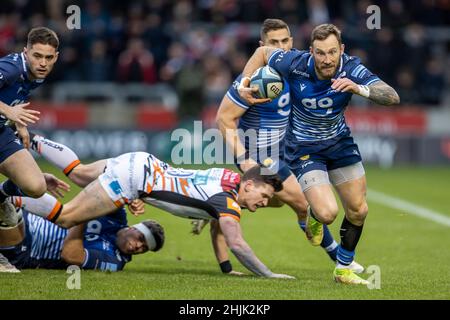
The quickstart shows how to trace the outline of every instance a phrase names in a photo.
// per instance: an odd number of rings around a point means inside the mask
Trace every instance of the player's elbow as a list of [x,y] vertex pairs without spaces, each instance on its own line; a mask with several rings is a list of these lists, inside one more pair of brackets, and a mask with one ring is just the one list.
[[395,91],[394,90],[395,95],[394,96],[393,103],[391,104],[396,105],[400,104],[401,101],[399,96],[397,92]]
[[245,242],[240,239],[232,239],[234,240],[229,240],[227,241],[227,245],[233,253],[237,253],[241,252],[244,248],[245,246]]
[[70,245],[64,245],[64,246],[61,253],[61,258],[67,263],[71,265],[82,265],[84,261],[84,249],[82,248],[74,248],[74,246]]
[[386,104],[386,105],[390,106],[391,105],[396,105],[400,104],[400,98],[397,92],[392,88],[391,89],[391,93],[389,94],[390,100],[389,98]]

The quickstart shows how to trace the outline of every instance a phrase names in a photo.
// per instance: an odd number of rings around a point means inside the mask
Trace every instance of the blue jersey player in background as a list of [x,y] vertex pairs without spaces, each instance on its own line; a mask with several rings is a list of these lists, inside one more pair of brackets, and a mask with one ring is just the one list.
[[[46,179],[31,155],[22,145],[29,148],[29,135],[26,127],[28,123],[33,123],[38,120],[38,111],[26,109],[31,91],[40,85],[52,70],[57,60],[59,41],[55,32],[45,27],[39,27],[31,30],[28,35],[27,44],[22,53],[12,53],[0,59],[0,172],[9,178],[0,185],[0,218],[5,224],[14,225],[18,222],[18,217],[14,208],[9,202],[4,200],[9,196],[26,196],[37,198],[43,195],[47,189]],[[8,119],[15,123],[19,138],[16,137],[12,129],[4,124]]]
[[[301,185],[310,206],[307,224],[307,236],[319,240],[324,236],[323,225],[333,223],[338,213],[338,206],[331,187],[331,182],[338,193],[345,211],[345,215],[340,230],[341,241],[337,251],[337,262],[334,274],[335,281],[350,284],[367,284],[368,282],[355,274],[350,268],[368,211],[366,199],[366,179],[360,153],[345,122],[344,111],[354,93],[382,105],[392,105],[401,102],[395,90],[369,71],[357,58],[345,54],[340,30],[332,24],[322,24],[313,29],[311,36],[311,46],[309,51],[292,50],[288,51],[277,50],[269,47],[259,47],[245,66],[243,75],[248,76],[258,68],[266,64],[277,70],[290,85],[292,104],[292,112],[289,126],[286,136],[286,162],[297,177]],[[268,99],[256,99],[251,95],[252,90],[245,81],[239,91],[241,96],[251,104],[264,102]]]
[[[299,225],[304,231],[308,204],[299,184],[284,160],[284,140],[291,110],[289,83],[285,79],[283,90],[279,97],[268,103],[250,105],[239,96],[238,88],[242,79],[242,75],[235,80],[222,101],[216,117],[219,128],[236,161],[237,166],[243,173],[257,163],[268,164],[267,161],[272,162],[273,169],[275,169],[283,182],[283,190],[277,193],[268,206],[279,207],[285,203],[289,205],[297,215]],[[262,25],[260,33],[261,39],[259,45],[288,50],[292,48],[293,42],[288,25],[280,19],[266,19]],[[326,225],[324,229],[325,236],[315,245],[321,245],[333,261],[336,261],[337,243],[333,238]],[[228,260],[227,250],[216,250],[216,255],[219,263],[221,264]],[[351,267],[358,272],[363,272],[363,267],[354,262]],[[218,227],[212,222],[212,229]],[[212,230],[214,235],[219,230]],[[197,227],[193,233],[199,232]],[[219,246],[214,244],[215,249]],[[198,226],[199,222],[195,222]]]
[[[31,213],[36,209],[39,210],[39,198],[24,202],[24,208],[17,207],[23,214],[23,219],[16,227],[0,228],[0,255],[9,260],[9,269],[3,262],[4,271],[11,272],[16,272],[20,269],[38,268],[49,269],[63,269],[70,265],[77,265],[84,269],[93,269],[105,271],[121,271],[127,263],[131,261],[131,255],[143,253],[149,251],[158,251],[164,244],[164,232],[162,226],[152,220],[146,220],[130,227],[127,226],[126,211],[122,208],[111,214],[74,227],[69,230],[61,228],[46,220]],[[21,204],[21,197],[14,197],[17,206]]]

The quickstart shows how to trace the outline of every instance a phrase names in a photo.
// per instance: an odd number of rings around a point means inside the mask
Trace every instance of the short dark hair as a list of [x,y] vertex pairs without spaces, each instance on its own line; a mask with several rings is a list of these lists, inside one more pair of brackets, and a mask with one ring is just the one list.
[[279,19],[265,19],[263,23],[261,28],[260,33],[261,40],[264,40],[267,35],[268,32],[275,30],[283,29],[287,29],[290,35],[290,31],[289,27],[283,20]]
[[27,46],[30,47],[37,43],[42,44],[47,44],[53,47],[57,50],[59,46],[59,40],[57,34],[52,30],[46,27],[38,27],[31,29],[30,32],[29,31],[27,41]]
[[341,44],[342,44],[341,32],[335,25],[331,24],[322,24],[320,25],[315,27],[312,32],[311,35],[311,47],[315,40],[323,40],[327,39],[330,35],[335,35],[340,45]]
[[153,220],[146,220],[141,222],[150,230],[154,237],[155,238],[156,246],[152,251],[156,252],[162,248],[164,244],[165,236],[164,230],[162,226],[157,221]]
[[269,170],[265,165],[260,164],[254,166],[245,172],[242,178],[242,181],[246,181],[251,180],[258,184],[268,184],[273,187],[275,192],[280,192],[283,188],[282,181],[278,174],[269,172]]

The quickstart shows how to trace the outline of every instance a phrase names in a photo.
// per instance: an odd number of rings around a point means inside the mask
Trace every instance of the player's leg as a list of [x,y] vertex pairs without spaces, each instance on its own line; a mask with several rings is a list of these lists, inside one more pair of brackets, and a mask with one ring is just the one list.
[[[340,231],[341,239],[341,243],[338,249],[337,258],[338,260],[337,269],[344,269],[355,263],[353,262],[356,248],[362,232],[364,222],[368,212],[368,207],[366,199],[366,180],[361,162],[352,165],[330,171],[330,176],[338,193],[345,211],[345,216],[342,223]],[[360,279],[355,279],[357,284]]]
[[[25,236],[25,231],[22,214],[20,206],[15,209],[19,212],[20,219],[17,225],[13,226],[8,226],[4,224],[0,220],[0,248],[5,247],[11,247],[16,245],[22,242]],[[7,201],[13,201],[10,197]]]
[[115,211],[121,205],[116,205],[99,181],[95,180],[86,187],[70,201],[66,205],[61,205],[57,199],[47,193],[42,197],[38,199],[22,198],[23,206],[26,210],[53,222],[61,227],[68,228],[79,224],[83,222],[88,221]]
[[98,180],[95,180],[86,187],[74,198],[68,203],[64,205],[60,215],[54,217],[52,221],[64,228],[69,228],[80,223],[106,215],[118,209],[118,206],[113,201]]
[[104,171],[106,164],[106,160],[101,160],[88,164],[82,164],[75,152],[65,145],[35,134],[29,134],[32,136],[31,141],[31,145],[32,149],[42,156],[48,161],[57,167],[73,182],[80,187],[84,187],[94,180]]
[[[12,227],[5,225],[0,220],[0,273],[18,273],[21,271],[15,267],[3,253],[11,253],[16,251],[18,245],[22,243],[25,237],[25,229],[22,217],[17,225]],[[19,207],[18,210],[22,210]]]
[[31,155],[27,150],[23,149],[13,154],[0,164],[0,172],[6,176],[16,185],[16,189],[11,185],[4,183],[2,188],[5,193],[10,196],[24,196],[24,195],[35,198],[42,196],[46,191],[46,184],[44,175]]
[[[283,182],[283,190],[275,195],[277,198],[291,207],[297,215],[298,224],[301,229],[306,233],[306,226],[308,203],[305,196],[302,191],[300,186],[297,180],[293,174],[289,174],[291,175]],[[333,237],[327,225],[323,225],[323,235],[322,240],[318,242],[332,260],[336,262],[337,243]]]
[[310,206],[308,213],[306,224],[306,233],[313,245],[318,245],[322,242],[324,233],[323,230],[323,224],[327,225],[332,223],[338,214],[339,208],[331,186],[325,166],[321,164],[317,164],[315,170],[308,171],[301,175],[299,182],[304,192],[306,198]]
[[13,226],[17,224],[19,217],[16,212],[14,207],[10,202],[5,200],[9,196],[21,196],[26,195],[32,197],[40,197],[46,190],[46,184],[44,176],[29,152],[20,145],[14,142],[8,144],[7,148],[2,149],[7,152],[1,154],[0,172],[9,178],[0,184],[0,218],[6,225]]

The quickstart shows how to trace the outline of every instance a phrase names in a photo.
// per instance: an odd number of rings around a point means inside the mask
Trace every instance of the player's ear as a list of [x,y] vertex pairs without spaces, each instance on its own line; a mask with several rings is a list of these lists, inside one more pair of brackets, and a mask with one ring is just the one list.
[[313,54],[313,50],[312,46],[309,47],[310,51],[310,54]]
[[55,62],[58,60],[59,56],[59,51],[56,51],[55,58]]
[[342,54],[343,54],[345,49],[345,45],[343,44],[341,44],[341,49],[340,47],[341,53]]
[[23,49],[23,53],[26,54],[27,54],[27,50],[28,52],[27,47],[24,47]]
[[259,40],[259,44],[260,46],[264,46],[265,45],[263,41],[261,40]]
[[247,180],[246,182],[245,180],[244,190],[247,192],[251,191],[253,187],[254,183],[252,180]]

